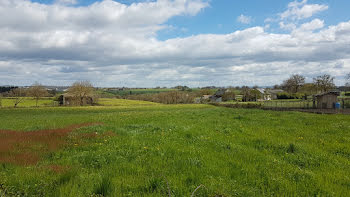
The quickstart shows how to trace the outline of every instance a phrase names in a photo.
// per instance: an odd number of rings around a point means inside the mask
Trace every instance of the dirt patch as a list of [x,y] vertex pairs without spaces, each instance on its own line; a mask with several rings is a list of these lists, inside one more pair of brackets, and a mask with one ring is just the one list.
[[69,133],[76,129],[83,127],[97,125],[101,125],[101,123],[84,123],[82,124],[72,125],[68,127],[60,129],[44,130],[24,132],[20,131],[0,130],[0,163],[9,163],[21,165],[33,165],[37,163],[44,154],[55,151],[62,147],[66,144],[67,138]]

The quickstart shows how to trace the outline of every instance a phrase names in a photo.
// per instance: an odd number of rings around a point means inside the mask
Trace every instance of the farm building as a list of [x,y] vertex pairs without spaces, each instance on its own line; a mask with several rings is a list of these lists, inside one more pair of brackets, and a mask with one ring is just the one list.
[[258,90],[260,94],[260,98],[262,99],[258,99],[259,101],[270,100],[271,100],[271,94],[270,94],[263,88],[259,88],[255,89]]
[[[213,95],[204,95],[196,102],[222,102],[223,100],[223,96],[224,96],[226,92],[227,93],[231,91],[227,89],[221,89],[219,90]],[[235,98],[230,98],[227,100],[231,100]]]
[[283,93],[284,91],[280,89],[274,89],[266,91],[271,95],[271,99],[274,100],[278,98],[279,97],[277,97],[279,93]]
[[317,102],[317,108],[322,109],[330,109],[335,108],[335,105],[338,101],[338,96],[340,96],[340,92],[336,91],[332,91],[324,93],[316,95],[315,94],[315,99]]
[[94,102],[94,98],[90,96],[86,96],[81,98],[71,94],[67,93],[65,93],[59,97],[59,104],[62,105],[72,106],[87,105],[92,105]]
[[213,95],[209,97],[211,98],[209,98],[211,102],[221,102],[223,101],[223,97],[225,94],[226,93],[230,92],[230,90],[226,89],[220,89]]
[[277,99],[278,92],[279,93],[285,92],[283,90],[277,89],[269,90],[262,88],[257,88],[257,89],[260,93],[261,94],[260,98],[262,99],[259,99],[263,101],[266,100],[273,100]]

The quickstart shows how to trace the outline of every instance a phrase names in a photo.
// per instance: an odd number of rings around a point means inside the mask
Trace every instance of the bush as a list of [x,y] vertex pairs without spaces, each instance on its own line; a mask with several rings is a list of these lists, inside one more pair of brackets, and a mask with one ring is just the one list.
[[222,101],[226,101],[235,100],[235,93],[233,92],[225,92],[222,97]]
[[350,92],[345,92],[345,96],[350,96]]
[[305,97],[305,94],[299,93],[290,94],[288,93],[282,92],[284,93],[278,93],[277,95],[277,99],[301,99]]
[[238,103],[228,104],[214,103],[210,103],[215,106],[219,106],[231,108],[261,108],[262,106],[262,104],[260,103]]
[[155,94],[150,94],[134,95],[130,95],[125,98],[127,99],[136,100],[140,100],[154,102],[166,104],[183,104],[194,103],[195,94],[194,93],[179,91],[173,91],[171,92],[166,92]]

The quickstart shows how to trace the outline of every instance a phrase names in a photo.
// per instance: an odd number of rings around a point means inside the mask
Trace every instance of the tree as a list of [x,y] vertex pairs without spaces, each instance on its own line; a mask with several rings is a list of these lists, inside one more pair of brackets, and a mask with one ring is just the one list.
[[288,79],[284,81],[282,85],[283,89],[287,91],[288,92],[293,93],[297,93],[301,87],[305,84],[305,77],[301,75],[295,74]]
[[282,89],[281,85],[275,84],[273,87],[273,89]]
[[321,90],[321,92],[326,92],[334,88],[335,88],[334,79],[335,78],[328,74],[325,74],[321,76],[318,76],[312,80],[317,88],[317,90]]
[[210,95],[214,94],[214,90],[210,89],[201,89],[197,92],[197,96],[202,97],[200,96],[206,95]]
[[14,108],[16,108],[18,104],[22,102],[24,99],[25,94],[26,96],[26,90],[22,88],[15,88],[17,89],[12,89],[10,92],[9,96],[14,97]]
[[0,92],[0,108],[2,108],[2,94]]
[[223,94],[222,99],[224,101],[226,101],[235,100],[236,96],[234,91],[230,90],[231,91],[227,91]]
[[345,78],[346,80],[346,82],[345,86],[350,87],[350,73],[348,73]]
[[36,82],[28,89],[28,96],[34,97],[34,98],[36,101],[36,107],[38,107],[38,101],[40,98],[45,96],[48,95],[48,91],[40,84]]
[[80,106],[84,105],[84,99],[86,99],[88,97],[94,97],[95,93],[94,88],[90,82],[88,81],[76,81],[78,82],[74,82],[70,88],[68,88],[67,92],[71,95],[77,99],[78,103]]

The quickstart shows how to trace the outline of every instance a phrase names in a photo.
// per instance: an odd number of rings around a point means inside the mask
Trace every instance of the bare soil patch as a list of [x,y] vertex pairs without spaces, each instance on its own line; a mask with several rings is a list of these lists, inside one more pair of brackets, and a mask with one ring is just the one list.
[[72,125],[68,127],[60,129],[44,130],[32,131],[26,132],[22,131],[0,130],[0,163],[10,163],[20,165],[33,165],[37,163],[44,154],[55,151],[62,147],[66,144],[67,138],[69,133],[76,129],[83,127],[96,125],[100,125],[102,123],[83,123],[81,124]]

